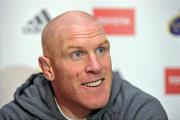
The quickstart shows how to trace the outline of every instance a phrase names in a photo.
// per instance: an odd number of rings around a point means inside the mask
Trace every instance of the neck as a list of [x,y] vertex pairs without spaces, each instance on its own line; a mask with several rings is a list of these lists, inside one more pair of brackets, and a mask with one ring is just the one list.
[[71,103],[67,105],[66,103],[66,105],[61,102],[58,102],[60,100],[56,99],[57,100],[57,105],[58,105],[61,112],[63,112],[63,113],[66,117],[75,120],[73,119],[78,120],[86,120],[86,119],[90,112],[85,110],[78,106],[79,107],[74,107],[70,106],[73,105]]

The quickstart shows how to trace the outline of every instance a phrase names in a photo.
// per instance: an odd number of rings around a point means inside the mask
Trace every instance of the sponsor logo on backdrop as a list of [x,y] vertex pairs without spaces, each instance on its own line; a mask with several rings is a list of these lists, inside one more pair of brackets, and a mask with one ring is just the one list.
[[179,14],[178,14],[172,18],[171,22],[170,20],[169,29],[170,33],[177,36],[180,36],[180,11]]
[[121,9],[99,8],[94,8],[93,11],[94,16],[103,24],[106,34],[113,35],[134,35],[135,31],[135,16],[134,9],[123,8]]
[[166,87],[166,94],[180,94],[180,68],[167,68],[165,71],[165,80],[166,82],[165,81]]
[[47,10],[46,9],[42,9],[38,14],[32,17],[33,18],[29,20],[23,28],[24,29],[22,29],[24,33],[28,34],[37,33],[41,33],[45,26],[48,22],[49,20],[50,22],[51,17],[50,19],[50,15],[49,15]]

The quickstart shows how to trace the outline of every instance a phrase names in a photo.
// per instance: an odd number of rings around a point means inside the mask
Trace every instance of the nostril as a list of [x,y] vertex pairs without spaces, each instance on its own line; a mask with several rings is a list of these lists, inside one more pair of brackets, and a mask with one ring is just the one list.
[[98,73],[101,71],[101,67],[99,66],[100,67],[88,66],[84,69],[86,69],[86,72],[97,74]]

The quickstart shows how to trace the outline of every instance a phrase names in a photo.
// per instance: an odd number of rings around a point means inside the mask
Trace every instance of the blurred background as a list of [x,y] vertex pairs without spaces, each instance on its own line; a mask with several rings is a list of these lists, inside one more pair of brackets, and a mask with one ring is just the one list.
[[42,55],[41,46],[41,34],[42,30],[49,20],[58,15],[68,10],[83,10],[97,17],[98,20],[103,24],[109,40],[111,44],[111,53],[113,68],[113,70],[117,70],[121,73],[122,77],[143,90],[159,99],[164,107],[170,120],[180,120],[180,0],[153,0],[155,1],[147,0],[80,0],[76,1],[72,0],[55,0],[51,1],[45,0],[0,0],[0,107],[1,107],[13,99],[13,95],[17,87],[21,85],[31,74],[40,71],[38,64],[38,57]]

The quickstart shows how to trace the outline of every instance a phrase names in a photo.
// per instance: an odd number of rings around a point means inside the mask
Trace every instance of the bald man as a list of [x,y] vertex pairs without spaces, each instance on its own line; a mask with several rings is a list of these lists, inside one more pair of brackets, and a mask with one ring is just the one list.
[[118,73],[112,71],[110,52],[110,45],[108,39],[107,39],[102,26],[94,17],[87,13],[80,11],[68,11],[50,21],[45,28],[42,35],[42,42],[43,56],[39,56],[39,64],[42,70],[42,73],[34,74],[20,87],[15,91],[14,100],[3,107],[0,111],[0,120],[168,120],[166,113],[158,100],[140,90],[121,78]]

